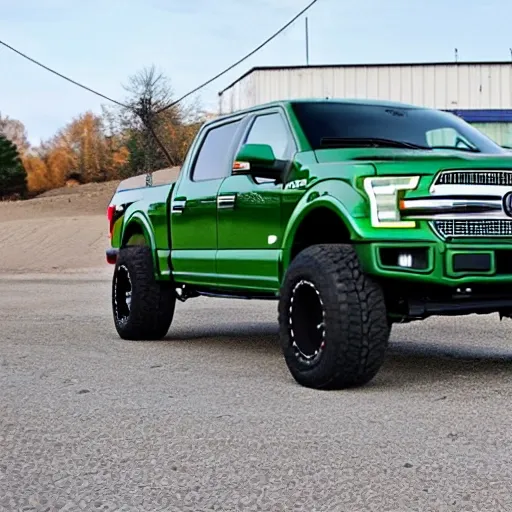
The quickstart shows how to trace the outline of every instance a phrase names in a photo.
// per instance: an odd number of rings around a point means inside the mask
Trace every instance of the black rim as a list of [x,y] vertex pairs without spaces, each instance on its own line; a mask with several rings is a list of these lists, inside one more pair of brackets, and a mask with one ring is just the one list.
[[114,296],[114,307],[117,320],[121,323],[127,322],[129,316],[131,307],[132,287],[129,271],[123,264],[117,268],[115,277]]
[[325,347],[325,315],[323,302],[319,292],[311,281],[302,280],[295,285],[292,293],[289,310],[289,330],[291,342],[297,358],[309,364],[313,363],[320,358]]

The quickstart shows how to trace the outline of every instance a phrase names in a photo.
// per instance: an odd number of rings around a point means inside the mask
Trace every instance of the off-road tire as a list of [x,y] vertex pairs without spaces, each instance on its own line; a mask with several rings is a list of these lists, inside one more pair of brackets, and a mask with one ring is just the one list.
[[279,311],[280,341],[286,363],[295,380],[303,386],[318,389],[340,389],[363,386],[373,379],[384,361],[390,333],[384,297],[380,286],[362,272],[356,252],[351,246],[336,244],[313,245],[297,255],[289,266],[280,292]]
[[[120,337],[127,340],[156,340],[161,339],[167,334],[173,319],[176,301],[174,290],[171,284],[157,281],[154,276],[153,260],[149,246],[130,246],[121,249],[115,267],[112,282],[112,308],[115,326]],[[126,290],[129,286],[131,290],[131,299],[126,300]],[[130,302],[129,308],[126,302]]]

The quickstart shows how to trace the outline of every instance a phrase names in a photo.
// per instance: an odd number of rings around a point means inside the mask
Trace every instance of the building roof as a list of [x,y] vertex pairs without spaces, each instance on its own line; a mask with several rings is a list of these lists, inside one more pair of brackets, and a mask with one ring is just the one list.
[[351,68],[362,68],[366,67],[370,68],[381,67],[414,67],[427,66],[431,67],[436,66],[476,66],[489,65],[512,66],[512,61],[446,61],[444,62],[422,62],[400,63],[376,63],[336,64],[302,65],[276,66],[257,66],[250,69],[218,93],[219,96],[239,82],[251,74],[258,71],[300,70],[313,69]]

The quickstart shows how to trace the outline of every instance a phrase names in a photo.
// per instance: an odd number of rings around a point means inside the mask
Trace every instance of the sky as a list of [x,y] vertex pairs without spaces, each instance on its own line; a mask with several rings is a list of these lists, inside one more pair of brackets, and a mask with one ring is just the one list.
[[[71,78],[118,100],[127,98],[123,87],[130,75],[153,64],[170,78],[176,98],[224,69],[257,46],[308,4],[307,0],[0,0],[0,39]],[[507,0],[320,0],[309,12],[310,64],[375,63],[452,61],[457,46],[460,60],[510,60],[512,3]],[[35,145],[49,138],[78,115],[88,110],[99,113],[106,101],[80,89],[0,46],[0,114],[21,120],[26,127],[30,142]],[[218,107],[218,92],[254,66],[305,64],[304,23],[303,17],[258,53],[200,92],[198,96],[204,109],[214,113]]]

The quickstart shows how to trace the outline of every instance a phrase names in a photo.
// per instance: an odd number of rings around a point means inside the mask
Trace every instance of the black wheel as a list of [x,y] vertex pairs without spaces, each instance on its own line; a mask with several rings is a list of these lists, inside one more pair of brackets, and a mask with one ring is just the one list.
[[163,338],[167,333],[172,322],[175,308],[176,299],[173,287],[167,283],[156,281],[154,275],[153,263],[150,249],[146,246],[130,246],[120,250],[114,271],[112,283],[112,308],[116,330],[121,338],[129,340],[154,340]]
[[326,244],[312,246],[299,253],[290,265],[282,286],[279,305],[280,340],[286,364],[296,381],[303,386],[320,389],[340,389],[361,386],[373,379],[384,361],[390,333],[383,294],[378,284],[362,273],[356,253],[351,246]]

